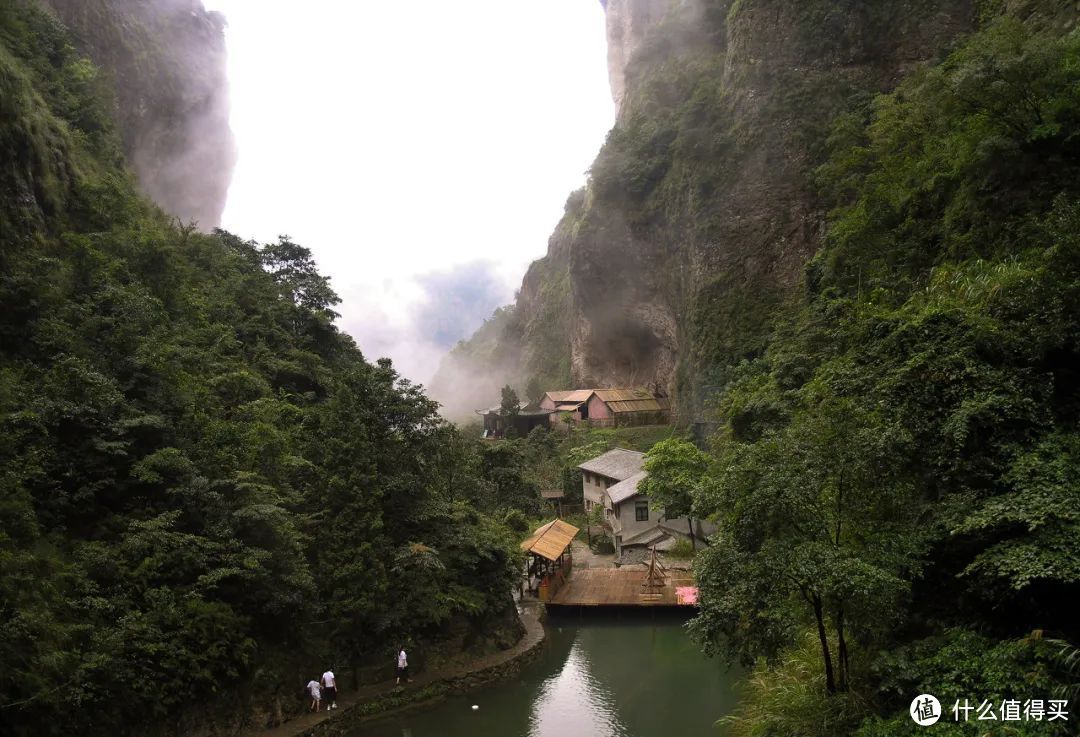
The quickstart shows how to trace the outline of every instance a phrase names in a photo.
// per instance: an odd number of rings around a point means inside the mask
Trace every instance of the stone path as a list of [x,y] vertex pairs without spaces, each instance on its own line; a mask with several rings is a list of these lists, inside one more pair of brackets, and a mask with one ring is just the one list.
[[575,539],[572,543],[572,552],[574,564],[574,568],[614,568],[615,554],[599,554],[595,553],[590,549],[585,541],[580,539]]
[[243,731],[241,737],[300,737],[324,722],[344,717],[358,705],[398,691],[405,693],[442,681],[450,682],[503,665],[529,652],[543,641],[544,630],[539,618],[539,606],[531,602],[519,604],[519,618],[526,630],[524,635],[514,647],[473,661],[465,665],[454,668],[421,673],[408,684],[398,687],[393,680],[364,687],[351,693],[339,694],[338,709],[332,711],[308,712],[272,728],[254,728]]

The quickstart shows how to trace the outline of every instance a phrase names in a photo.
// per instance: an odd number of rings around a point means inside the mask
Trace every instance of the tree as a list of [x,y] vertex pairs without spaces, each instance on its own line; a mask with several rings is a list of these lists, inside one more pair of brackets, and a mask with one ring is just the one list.
[[696,550],[696,537],[693,526],[693,493],[707,476],[710,466],[710,458],[689,441],[676,438],[669,438],[659,442],[648,451],[644,466],[647,476],[638,484],[638,489],[663,510],[665,517],[671,519],[687,517],[692,549]]
[[829,693],[848,689],[851,634],[864,641],[893,623],[920,563],[924,537],[917,522],[923,506],[904,476],[901,461],[906,440],[903,431],[858,408],[850,400],[834,399],[804,407],[788,426],[751,444],[732,443],[724,449],[717,474],[700,490],[695,507],[712,513],[720,523],[716,544],[702,554],[699,567],[703,607],[693,626],[709,647],[724,647],[729,657],[749,663],[761,656],[771,658],[796,641],[805,614],[817,633]]
[[310,250],[293,242],[288,236],[282,235],[276,243],[266,244],[260,252],[263,266],[280,286],[284,295],[297,305],[333,318],[340,316],[330,308],[342,301],[330,287],[329,278],[319,274]]
[[541,402],[545,394],[544,388],[538,376],[534,376],[529,379],[526,388],[526,395],[530,403],[537,405]]
[[516,417],[520,411],[520,401],[518,395],[510,385],[502,387],[501,394],[500,415],[505,418],[509,418]]

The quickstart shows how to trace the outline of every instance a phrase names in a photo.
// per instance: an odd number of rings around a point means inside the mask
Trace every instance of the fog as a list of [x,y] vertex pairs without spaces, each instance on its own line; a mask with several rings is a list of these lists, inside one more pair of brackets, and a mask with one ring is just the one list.
[[309,249],[342,298],[340,326],[354,336],[369,360],[388,354],[403,374],[418,382],[428,382],[445,350],[472,332],[495,307],[510,301],[529,261],[542,255],[568,193],[580,185],[615,116],[608,83],[603,6],[596,0],[562,0],[528,3],[476,0],[469,2],[357,3],[206,0],[206,6],[226,15],[233,128],[239,145],[239,158],[223,219],[225,229],[266,242],[285,232]]

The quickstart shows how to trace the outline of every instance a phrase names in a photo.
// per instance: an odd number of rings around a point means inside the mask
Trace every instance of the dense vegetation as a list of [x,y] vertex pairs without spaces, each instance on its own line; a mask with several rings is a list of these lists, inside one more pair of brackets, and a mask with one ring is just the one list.
[[276,691],[285,710],[297,707],[303,681],[334,663],[346,685],[370,663],[386,677],[394,648],[409,637],[429,652],[451,634],[474,650],[517,634],[509,595],[517,562],[514,533],[499,521],[506,508],[497,462],[481,462],[477,445],[442,423],[432,402],[382,360],[372,365],[334,324],[336,297],[307,250],[286,238],[261,246],[222,232],[206,235],[174,222],[138,194],[124,164],[109,87],[94,63],[76,53],[66,29],[33,2],[3,0],[0,5],[0,558],[0,728],[4,734],[119,734],[181,731],[201,719],[244,720],[252,703]]
[[[774,313],[765,350],[729,368],[733,377],[720,397],[712,468],[695,490],[694,510],[721,523],[713,545],[697,559],[704,607],[693,629],[710,650],[759,667],[740,713],[726,723],[736,735],[907,735],[920,729],[906,714],[913,695],[933,692],[947,708],[940,734],[1066,734],[1075,724],[1079,631],[1074,602],[1080,599],[1080,154],[1080,36],[1042,33],[1007,17],[992,20],[941,63],[914,74],[893,93],[869,100],[834,124],[827,160],[816,176],[822,199],[833,208],[824,245],[806,270],[806,292]],[[999,726],[951,721],[954,701],[1073,698],[1070,722],[1021,721]]]

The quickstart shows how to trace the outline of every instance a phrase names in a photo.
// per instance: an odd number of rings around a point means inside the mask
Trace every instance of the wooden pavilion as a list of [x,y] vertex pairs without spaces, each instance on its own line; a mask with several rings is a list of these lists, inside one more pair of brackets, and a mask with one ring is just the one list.
[[573,566],[571,544],[580,529],[558,518],[540,527],[527,539],[521,543],[521,547],[528,555],[525,578],[527,587],[540,601],[549,602],[570,574]]

